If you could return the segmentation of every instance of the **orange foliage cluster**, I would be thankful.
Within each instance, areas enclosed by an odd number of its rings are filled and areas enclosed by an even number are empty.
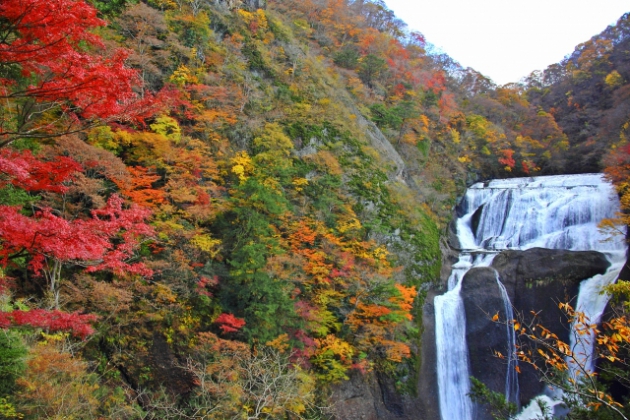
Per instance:
[[[517,347],[516,356],[522,362],[537,370],[545,382],[573,396],[577,396],[586,406],[596,410],[603,406],[619,414],[623,406],[608,393],[604,385],[597,380],[598,373],[590,370],[590,360],[578,349],[563,341],[554,333],[537,321],[537,314],[532,311],[533,318],[526,323],[515,319],[509,321],[520,338],[521,343]],[[630,347],[630,326],[625,315],[617,316],[603,323],[603,328],[592,322],[584,313],[577,311],[569,304],[560,302],[558,306],[572,326],[576,340],[582,341],[585,346],[595,346],[595,354],[613,364],[613,370],[608,366],[599,366],[602,371],[621,378],[615,364],[622,369],[627,366],[627,351]],[[506,357],[499,352],[494,352],[498,358]],[[493,322],[498,322],[498,313],[493,318]],[[522,370],[516,365],[516,369],[519,374]],[[571,375],[566,375],[566,371],[571,371]]]
[[[317,347],[313,358],[317,360],[327,354],[338,358],[340,363],[347,368],[360,361],[356,358],[359,354],[384,355],[385,359],[398,362],[411,355],[409,346],[396,339],[397,327],[412,319],[411,312],[416,295],[415,287],[389,283],[391,269],[387,261],[383,259],[374,243],[347,240],[333,234],[321,223],[303,218],[288,227],[286,239],[293,253],[301,258],[303,269],[307,276],[300,284],[300,298],[308,300],[313,307],[309,310],[320,314],[320,319],[311,319],[308,331],[315,334]],[[349,327],[353,334],[350,342],[352,346],[343,351],[337,347],[343,343],[329,333],[335,330],[321,321],[332,308],[341,308],[345,299],[350,305],[342,311],[348,314],[340,321]],[[377,295],[371,292],[379,283],[382,290]],[[364,369],[368,366],[364,362],[354,367]],[[378,303],[383,299],[385,303]]]

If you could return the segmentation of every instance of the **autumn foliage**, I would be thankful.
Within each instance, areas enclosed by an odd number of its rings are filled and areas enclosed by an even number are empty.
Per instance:
[[[571,343],[564,341],[555,333],[540,323],[536,313],[527,319],[521,318],[508,321],[518,338],[515,357],[524,365],[532,366],[543,382],[564,392],[564,399],[574,413],[612,413],[614,418],[627,419],[623,404],[610,391],[609,386],[616,383],[621,386],[626,386],[628,382],[627,372],[628,354],[630,347],[630,330],[626,313],[627,305],[614,304],[613,315],[599,325],[593,322],[583,313],[575,310],[570,304],[561,302],[557,305],[572,327]],[[627,293],[627,282],[621,281],[619,285],[608,286],[603,292],[613,294],[613,299],[618,299]],[[584,352],[587,348],[593,348],[593,358]],[[505,355],[495,351],[497,357],[504,359]],[[516,365],[515,370],[520,374],[522,368]],[[499,322],[498,314],[493,318],[493,322]]]
[[[0,185],[6,186],[8,184],[18,187],[30,192],[36,192],[45,191],[57,193],[63,193],[67,191],[68,187],[68,182],[72,180],[77,172],[81,172],[83,169],[80,164],[68,157],[62,156],[58,156],[50,161],[43,161],[34,157],[32,153],[28,150],[21,152],[5,149],[0,150],[0,151],[0,169],[3,175]]]
[[[36,328],[41,328],[49,332],[55,332],[64,331],[71,332],[74,337],[85,338],[94,333],[94,328],[89,324],[97,321],[98,316],[91,314],[68,313],[60,311],[51,311],[39,309],[34,309],[26,311],[18,310],[10,312],[4,312],[0,313],[0,327],[5,329],[14,326],[28,326]]]
[[[0,292],[0,326],[24,333],[31,356],[11,404],[31,418],[50,416],[109,418],[210,418],[325,417],[313,389],[347,379],[352,371],[394,374],[397,384],[413,392],[419,337],[417,314],[428,288],[440,281],[440,236],[466,180],[496,176],[533,175],[561,170],[569,142],[550,110],[530,102],[522,85],[496,87],[488,78],[432,51],[420,33],[410,32],[382,1],[281,1],[256,10],[239,1],[220,2],[167,0],[91,2],[112,21],[108,23],[85,0],[7,0],[0,4],[0,255],[3,273],[15,279],[15,286]],[[76,347],[76,338],[95,337]],[[66,391],[68,407],[60,402]]]
[[[245,320],[234,317],[234,315],[226,313],[222,313],[214,322],[219,325],[219,327],[223,333],[236,332],[245,325]]]
[[[38,138],[76,130],[77,119],[101,119],[136,120],[145,114],[148,101],[140,101],[133,88],[139,84],[138,73],[124,64],[130,52],[119,48],[104,54],[105,46],[100,37],[93,32],[94,28],[105,26],[105,22],[97,17],[95,9],[83,1],[73,0],[53,0],[44,4],[39,0],[15,1],[3,1],[0,7],[0,31],[3,35],[3,40],[0,44],[0,82],[2,86],[0,97],[11,105],[3,108],[0,120],[0,142],[7,144],[19,138],[30,137]],[[68,115],[65,119],[54,116],[55,111]]]
[[[122,209],[122,200],[116,196],[112,196],[105,207],[93,211],[90,219],[70,221],[55,215],[48,207],[36,212],[32,217],[24,216],[18,207],[1,206],[0,233],[2,237],[2,262],[5,267],[10,260],[19,256],[27,255],[31,257],[29,264],[31,269],[37,274],[47,265],[47,259],[58,261],[65,264],[79,264],[87,266],[88,271],[108,269],[118,273],[131,272],[150,276],[151,272],[142,263],[130,264],[125,261],[133,256],[134,249],[138,246],[138,237],[149,235],[153,232],[144,222],[150,212],[141,208]],[[119,237],[123,241],[116,245],[112,240]]]

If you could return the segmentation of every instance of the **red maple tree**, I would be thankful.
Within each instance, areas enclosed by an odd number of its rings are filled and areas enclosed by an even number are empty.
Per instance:
[[[242,328],[246,323],[244,319],[238,318],[231,314],[227,313],[222,313],[215,321],[216,324],[218,324],[223,333],[236,332]]]
[[[83,0],[3,0],[0,4],[0,98],[3,102],[0,114],[0,146],[8,144],[19,138],[41,138],[76,131],[84,127],[86,121],[100,121],[104,119],[127,120],[142,119],[150,107],[153,99],[146,97],[141,100],[133,89],[141,84],[137,72],[124,64],[129,52],[118,48],[106,56],[101,38],[92,32],[95,27],[105,26],[106,22],[98,18],[96,10]]]
[[[127,208],[123,206],[124,202],[118,195],[112,195],[104,207],[92,211],[90,217],[67,219],[60,213],[48,207],[37,210],[32,216],[25,214],[20,206],[0,205],[0,264],[6,267],[10,261],[20,257],[29,257],[29,268],[36,274],[44,274],[48,281],[49,289],[57,308],[59,303],[59,284],[62,267],[69,265],[85,266],[87,271],[110,270],[117,274],[132,273],[150,276],[152,272],[142,263],[130,263],[141,240],[154,234],[153,229],[145,222],[151,214],[150,210],[134,204]],[[82,171],[82,167],[73,159],[59,156],[51,161],[42,161],[33,156],[29,151],[21,152],[2,150],[0,154],[0,186],[11,184],[26,191],[61,193],[65,192],[76,173]]]
[[[67,331],[71,332],[73,336],[83,338],[94,333],[94,329],[89,323],[98,320],[98,316],[92,314],[68,313],[57,310],[34,309],[29,311],[17,310],[10,312],[0,312],[0,328],[6,329],[12,326],[29,326],[37,328],[42,328],[52,332],[61,331]]]

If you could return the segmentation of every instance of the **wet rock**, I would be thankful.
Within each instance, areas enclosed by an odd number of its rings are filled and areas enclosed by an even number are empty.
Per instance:
[[[501,321],[506,320],[501,292],[496,282],[495,269],[508,293],[516,315],[528,320],[533,316],[531,311],[537,313],[537,320],[568,343],[570,327],[558,306],[558,302],[574,302],[579,290],[580,282],[597,274],[603,274],[610,265],[604,255],[595,251],[572,251],[535,248],[524,251],[505,251],[495,257],[492,267],[479,267],[471,269],[464,278],[462,284],[462,293],[466,314],[467,343],[469,350],[470,374],[484,382],[492,391],[505,392],[506,362],[494,356],[496,350],[507,355],[507,334],[505,324],[493,322],[491,317],[498,312]],[[521,364],[522,374],[519,375],[520,401],[523,405],[543,391],[543,386],[533,369]],[[488,415],[480,409],[475,419],[489,419]]]

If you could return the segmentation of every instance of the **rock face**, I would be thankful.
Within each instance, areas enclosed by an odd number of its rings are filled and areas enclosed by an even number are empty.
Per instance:
[[[461,295],[464,303],[466,318],[466,339],[468,346],[470,367],[469,374],[480,380],[493,391],[502,392],[505,388],[506,365],[505,361],[494,356],[494,352],[498,351],[505,355],[507,354],[506,342],[507,343],[506,327],[499,323],[492,322],[492,315],[499,313],[502,320],[506,319],[502,295],[497,283],[495,270],[489,267],[477,267],[470,270],[465,276],[462,283]],[[486,418],[485,413],[475,413],[475,418]],[[480,411],[482,407],[475,407],[476,411]]]
[[[505,386],[506,366],[504,361],[492,355],[495,350],[506,354],[507,333],[505,325],[492,322],[491,317],[498,312],[501,321],[506,319],[502,295],[496,280],[496,270],[508,293],[516,314],[520,314],[526,319],[531,319],[530,310],[538,313],[537,320],[565,341],[569,340],[569,324],[561,321],[565,318],[558,308],[558,302],[572,302],[578,294],[580,282],[597,274],[603,274],[610,264],[602,253],[594,251],[571,251],[534,248],[526,251],[505,251],[495,257],[492,267],[479,267],[471,269],[463,279],[462,292],[466,314],[466,326],[471,374],[482,381],[493,391],[504,392]],[[520,397],[521,405],[542,392],[543,388],[533,369],[521,365],[522,373],[519,377]],[[489,419],[488,414],[479,409],[476,419]]]
[[[230,10],[239,9],[245,8],[250,11],[255,11],[258,9],[267,9],[267,0],[213,0],[214,5],[221,5],[225,7]]]
[[[246,7],[248,9],[251,11],[254,11],[258,9],[266,9],[267,7],[267,0],[243,0],[243,3]]]
[[[410,408],[411,399],[398,393],[391,379],[377,373],[371,373],[364,375],[355,371],[350,374],[349,380],[335,387],[331,400],[331,411],[335,419],[378,420],[392,420],[397,419],[410,420],[415,419],[415,411]]]

